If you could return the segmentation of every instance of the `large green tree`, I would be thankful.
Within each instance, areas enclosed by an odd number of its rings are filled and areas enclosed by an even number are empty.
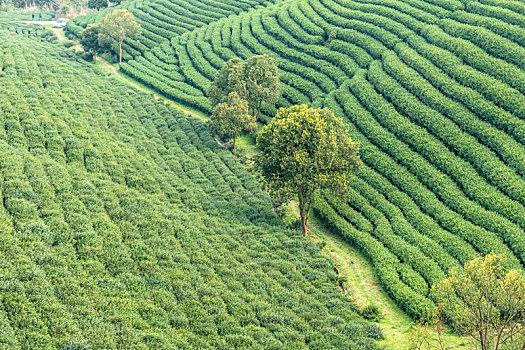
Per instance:
[[[351,177],[361,166],[362,162],[358,154],[359,145],[350,138],[348,126],[328,109],[316,109],[303,105],[297,105],[286,109],[281,108],[271,123],[263,127],[257,138],[257,145],[260,151],[255,160],[257,166],[260,170],[268,186],[271,193],[284,200],[298,198],[301,220],[301,227],[303,235],[307,235],[310,212],[316,191],[325,188],[329,188],[335,191],[343,191],[347,187]]]
[[[124,9],[117,9],[104,17],[101,22],[101,32],[99,35],[99,43],[103,46],[108,44],[111,45],[117,43],[119,47],[119,63],[122,63],[122,42],[128,37],[133,37],[139,34],[141,26],[135,21],[132,13]]]
[[[238,58],[234,58],[230,60],[222,67],[213,83],[209,86],[208,93],[210,103],[214,106],[227,100],[228,96],[231,92],[236,92],[242,98],[247,101],[251,115],[257,119],[260,115],[263,102],[273,104],[282,93],[282,89],[279,77],[279,72],[275,60],[266,54],[254,56],[245,61]]]
[[[525,276],[522,270],[514,270],[506,271],[505,266],[506,256],[502,254],[498,255],[492,253],[484,257],[479,257],[465,264],[464,269],[452,269],[448,278],[433,288],[432,293],[439,306],[438,310],[452,325],[459,333],[471,336],[482,350],[496,350],[500,349],[525,350]]]
[[[100,28],[100,24],[89,24],[80,34],[80,43],[83,48],[85,52],[92,54],[94,63],[96,60],[97,53],[100,48],[99,40]]]
[[[228,97],[228,100],[215,106],[209,124],[211,132],[220,135],[229,134],[233,140],[233,154],[236,154],[236,140],[239,133],[243,131],[251,133],[257,131],[256,118],[248,114],[248,103],[238,96],[237,92],[231,92]]]

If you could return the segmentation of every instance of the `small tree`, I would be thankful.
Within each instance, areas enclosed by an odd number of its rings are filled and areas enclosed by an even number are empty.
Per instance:
[[[248,114],[248,103],[244,100],[240,98],[236,92],[231,92],[228,97],[228,101],[215,106],[209,124],[210,129],[213,133],[221,135],[227,134],[231,135],[233,142],[233,154],[236,155],[236,139],[239,132],[246,131],[252,133],[257,130],[256,119]]]
[[[286,109],[281,108],[275,118],[261,130],[257,138],[257,145],[260,151],[255,160],[256,165],[261,171],[271,193],[286,201],[298,196],[301,221],[301,227],[303,235],[307,235],[310,212],[316,190],[326,188],[330,188],[336,191],[342,191],[347,187],[351,175],[359,169],[362,163],[358,154],[358,144],[352,141],[348,133],[348,126],[328,109],[314,109],[304,105],[297,105]]]
[[[100,9],[108,7],[108,1],[106,0],[88,0],[88,8],[93,9],[100,10]]]
[[[85,52],[92,54],[93,58],[93,62],[95,62],[97,54],[100,48],[99,39],[100,29],[100,25],[96,24],[89,24],[80,34],[80,43],[83,48]]]
[[[101,46],[108,44],[118,43],[119,49],[119,63],[122,63],[122,42],[128,37],[133,37],[140,33],[141,26],[135,21],[132,13],[124,9],[117,9],[104,17],[101,22],[101,32],[99,35],[99,42]]]
[[[257,119],[259,118],[263,102],[270,103],[274,103],[282,92],[278,69],[274,59],[267,55],[252,56],[248,61],[243,61],[238,58],[234,58],[230,60],[222,67],[214,81],[208,89],[208,97],[212,106],[225,101],[230,93],[235,91],[242,98],[247,101],[251,115]]]
[[[438,302],[439,310],[458,332],[472,337],[482,350],[497,349],[521,350],[525,349],[525,276],[522,271],[515,270],[505,271],[504,265],[506,258],[505,254],[497,255],[492,253],[486,256],[474,259],[466,264],[463,270],[455,268],[451,270],[450,276],[432,289],[432,294]]]

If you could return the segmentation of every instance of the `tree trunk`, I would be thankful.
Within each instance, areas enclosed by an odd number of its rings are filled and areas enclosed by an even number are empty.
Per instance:
[[[315,189],[311,191],[306,190],[306,194],[301,188],[298,195],[299,199],[299,205],[301,220],[301,230],[304,237],[307,237],[308,233],[309,217],[311,210],[312,204],[313,202]]]
[[[259,101],[259,102],[257,115],[256,120],[258,120],[260,115],[262,103],[262,100]]]
[[[237,133],[235,132],[232,133],[233,143],[233,155],[236,155],[236,139]]]
[[[119,41],[119,63],[122,63],[122,41]]]
[[[301,231],[304,237],[307,237],[308,229],[308,225],[307,221],[306,214],[304,199],[300,196],[299,197],[299,204],[301,223]]]
[[[313,201],[313,192],[309,201],[308,206],[306,209],[305,216],[306,214],[305,220],[306,226],[306,230],[308,230],[309,222],[309,216],[310,214]]]

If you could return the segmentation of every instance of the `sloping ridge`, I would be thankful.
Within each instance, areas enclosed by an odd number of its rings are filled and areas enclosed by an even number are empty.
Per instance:
[[[70,36],[77,36],[88,24],[98,22],[105,16],[116,9],[125,9],[133,13],[135,18],[142,27],[141,34],[135,39],[126,39],[123,45],[123,56],[125,60],[139,57],[149,50],[161,45],[167,44],[173,37],[200,27],[225,17],[284,0],[176,0],[130,0],[120,5],[112,7],[83,16],[78,17],[68,22],[65,32]]]
[[[424,316],[432,303],[428,296],[429,287],[445,277],[451,267],[460,266],[480,253],[507,253],[510,267],[523,267],[525,260],[525,64],[525,6],[518,1],[394,0],[291,0],[216,21],[193,31],[184,33],[121,66],[122,71],[179,102],[207,112],[211,109],[204,92],[224,62],[233,57],[248,58],[255,54],[267,53],[275,57],[279,65],[284,92],[276,107],[304,103],[315,106],[327,106],[350,123],[352,137],[360,141],[365,167],[353,183],[347,203],[323,194],[317,203],[328,224],[365,253],[375,265],[385,288],[411,316]],[[275,108],[266,107],[264,121],[275,113]]]
[[[115,78],[106,79],[102,73],[61,46],[44,43],[0,30],[0,292],[0,345],[10,349],[119,348],[193,349],[216,348],[262,349],[303,348],[374,348],[381,331],[358,317],[352,304],[336,287],[337,277],[329,260],[321,255],[317,247],[294,231],[286,230],[274,212],[267,194],[262,191],[259,184],[229,152],[219,147],[210,137],[202,121],[184,116],[173,108],[127,86]]]

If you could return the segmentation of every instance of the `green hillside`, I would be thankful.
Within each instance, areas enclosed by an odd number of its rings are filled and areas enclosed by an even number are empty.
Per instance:
[[[122,8],[132,12],[142,27],[142,34],[137,39],[127,39],[123,46],[123,55],[125,59],[137,58],[150,49],[160,46],[169,46],[169,42],[172,37],[205,25],[224,17],[283,0],[182,0],[130,0],[118,6],[108,8],[102,11],[92,13],[85,16],[78,17],[68,22],[66,32],[76,37],[88,24],[98,22],[106,15],[115,9]]]
[[[352,137],[360,142],[365,167],[353,184],[347,204],[323,193],[314,208],[331,228],[360,249],[373,263],[386,290],[411,316],[420,317],[432,303],[428,296],[429,287],[444,278],[451,267],[459,266],[481,253],[497,252],[509,254],[509,265],[523,268],[525,257],[525,7],[521,1],[469,0],[288,0],[264,8],[221,19],[206,26],[173,37],[170,44],[157,46],[139,58],[122,64],[121,71],[183,104],[208,112],[211,108],[204,92],[224,62],[233,57],[247,58],[265,52],[276,57],[285,91],[277,106],[302,103],[329,107],[350,123]],[[276,109],[266,107],[265,121]]]
[[[183,116],[173,108],[127,86],[116,79],[105,77],[103,73],[61,46],[0,29],[0,207],[0,349],[312,349],[375,349],[382,334],[378,327],[363,321],[348,298],[337,288],[338,278],[329,259],[321,255],[319,247],[284,227],[259,183],[231,154],[212,139],[202,121]]]

